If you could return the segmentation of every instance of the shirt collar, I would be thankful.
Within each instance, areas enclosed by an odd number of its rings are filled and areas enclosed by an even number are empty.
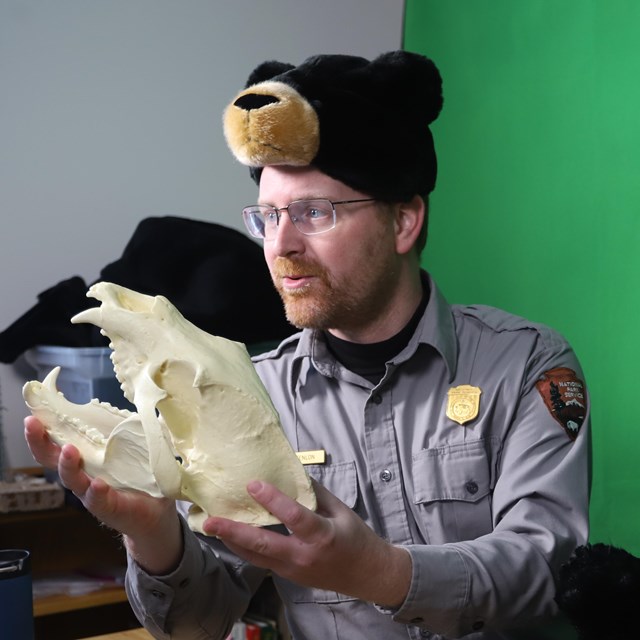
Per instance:
[[[422,270],[423,283],[429,288],[430,296],[425,312],[408,347],[416,348],[419,343],[430,345],[438,352],[445,362],[449,375],[449,382],[455,377],[458,354],[458,343],[453,315],[451,307],[431,276],[426,272]]]

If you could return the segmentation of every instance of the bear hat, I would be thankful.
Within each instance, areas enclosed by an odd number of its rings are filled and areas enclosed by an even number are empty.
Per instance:
[[[411,200],[416,194],[427,196],[435,186],[437,164],[433,139],[429,126],[439,115],[443,102],[441,77],[434,63],[422,55],[405,51],[392,51],[381,55],[370,61],[362,57],[343,55],[319,55],[311,57],[298,66],[276,61],[262,62],[250,75],[244,88],[225,109],[223,120],[225,139],[235,158],[249,167],[252,178],[259,183],[262,168],[269,165],[311,166],[355,189],[382,201],[402,202]]]

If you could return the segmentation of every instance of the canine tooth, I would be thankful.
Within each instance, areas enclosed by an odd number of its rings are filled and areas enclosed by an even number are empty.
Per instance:
[[[92,307],[81,312],[77,314],[71,318],[71,322],[75,324],[78,323],[90,323],[99,326],[100,313],[100,309],[96,307]]]
[[[42,386],[48,389],[53,390],[57,390],[57,382],[58,376],[60,372],[60,366],[53,368],[42,381]],[[59,390],[58,393],[63,394]]]

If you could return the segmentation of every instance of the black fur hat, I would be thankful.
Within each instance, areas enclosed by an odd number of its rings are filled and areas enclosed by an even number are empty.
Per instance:
[[[355,189],[385,201],[407,201],[417,194],[425,196],[435,187],[437,164],[433,140],[429,126],[437,117],[442,107],[442,80],[434,63],[424,56],[404,51],[394,51],[383,54],[371,61],[359,57],[343,55],[320,55],[309,58],[298,66],[272,61],[262,63],[250,75],[244,90],[237,95],[224,112],[224,130],[228,145],[237,159],[250,168],[252,177],[258,184],[262,167],[269,165],[312,166]]]

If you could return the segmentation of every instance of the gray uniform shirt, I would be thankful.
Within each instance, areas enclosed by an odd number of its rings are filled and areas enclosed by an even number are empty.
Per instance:
[[[554,613],[554,575],[576,546],[586,542],[588,529],[588,406],[579,363],[566,340],[549,328],[486,306],[449,306],[433,282],[429,280],[430,298],[425,313],[407,347],[387,364],[385,376],[375,385],[341,366],[328,351],[320,335],[306,330],[284,341],[275,351],[254,358],[256,367],[278,411],[287,437],[297,451],[325,450],[326,464],[306,466],[309,473],[350,507],[382,537],[409,550],[414,566],[409,594],[400,609],[391,611],[337,593],[301,587],[275,576],[274,581],[285,604],[289,626],[295,639],[340,640],[467,638],[477,640],[522,637],[509,629],[529,629]],[[265,573],[241,561],[216,541],[192,534],[183,523],[186,549],[180,566],[170,576],[152,577],[130,562],[126,585],[132,606],[142,623],[159,638],[224,638],[234,620],[238,618]]]

